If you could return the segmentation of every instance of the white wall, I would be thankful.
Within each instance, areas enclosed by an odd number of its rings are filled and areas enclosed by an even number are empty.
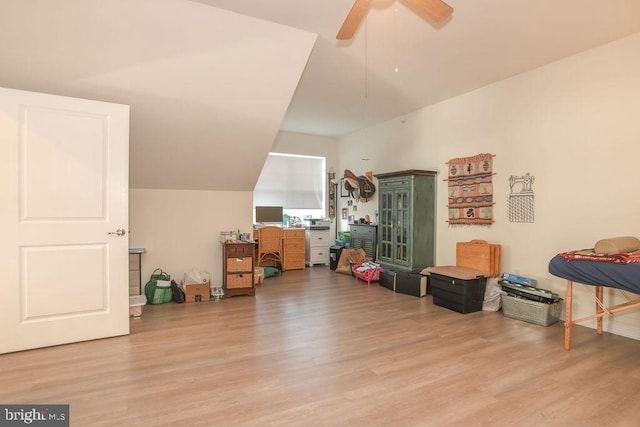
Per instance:
[[[502,245],[502,270],[538,279],[540,287],[551,289],[564,296],[566,281],[548,274],[548,262],[557,252],[591,247],[601,238],[623,235],[640,236],[637,220],[640,204],[636,190],[640,137],[640,33],[562,60],[345,137],[340,142],[340,169],[348,168],[359,174],[371,169],[375,173],[414,168],[438,170],[437,203],[437,240],[436,259],[438,265],[455,264],[455,242],[482,239]],[[494,179],[495,223],[491,226],[448,227],[447,222],[446,162],[450,159],[488,152],[494,154]],[[509,223],[507,215],[508,180],[511,175],[523,175],[528,172],[535,176],[535,223]],[[605,329],[640,340],[640,312],[626,312],[605,321]],[[593,312],[592,287],[576,286],[574,304],[578,317]],[[358,206],[357,216],[373,212],[377,207],[377,200]],[[368,162],[360,160],[366,144]],[[608,289],[604,295],[614,294]]]
[[[130,189],[130,215],[129,219],[130,231],[130,247],[145,247],[147,252],[142,255],[142,273],[144,285],[155,268],[161,268],[167,272],[179,283],[185,273],[194,268],[210,272],[212,285],[222,286],[222,247],[219,236],[221,231],[239,230],[245,232],[251,232],[253,217],[252,212],[253,192],[228,192],[216,191],[135,189]]]
[[[130,247],[145,247],[147,252],[142,256],[142,274],[144,283],[156,267],[162,268],[179,282],[184,273],[194,268],[210,271],[212,285],[222,285],[222,248],[219,237],[221,231],[239,230],[243,232],[250,232],[253,226],[253,192],[145,189],[134,188],[130,190]],[[285,153],[323,156],[327,158],[327,169],[337,165],[338,142],[337,138],[282,132],[278,136],[271,151]]]

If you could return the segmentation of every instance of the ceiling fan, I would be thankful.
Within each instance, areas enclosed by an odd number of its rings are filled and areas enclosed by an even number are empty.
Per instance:
[[[355,0],[354,4],[351,9],[338,33],[336,37],[339,40],[347,40],[352,38],[361,22],[369,9],[372,0]],[[453,13],[453,8],[441,0],[407,0],[436,22],[442,22]]]

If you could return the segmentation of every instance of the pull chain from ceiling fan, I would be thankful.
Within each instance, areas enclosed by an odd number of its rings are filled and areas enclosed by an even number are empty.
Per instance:
[[[397,73],[399,72],[399,46],[398,25],[398,0],[395,1],[394,18],[395,31],[396,51],[396,62],[394,71]]]
[[[369,161],[368,154],[367,145],[368,123],[368,62],[368,17],[365,17],[365,55],[364,62],[365,66],[364,91],[364,122],[365,126],[364,131],[364,150],[363,157],[360,159],[364,161]]]

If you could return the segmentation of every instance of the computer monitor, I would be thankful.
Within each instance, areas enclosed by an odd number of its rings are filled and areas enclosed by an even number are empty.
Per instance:
[[[256,223],[260,224],[264,224],[268,223],[272,224],[276,223],[281,225],[283,221],[283,206],[255,206],[255,219]]]

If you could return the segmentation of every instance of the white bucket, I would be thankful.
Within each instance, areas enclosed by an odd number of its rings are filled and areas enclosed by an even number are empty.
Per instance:
[[[130,299],[129,310],[130,316],[137,318],[141,316],[143,308],[147,301],[145,295],[137,295],[135,296],[130,296],[129,299]]]

